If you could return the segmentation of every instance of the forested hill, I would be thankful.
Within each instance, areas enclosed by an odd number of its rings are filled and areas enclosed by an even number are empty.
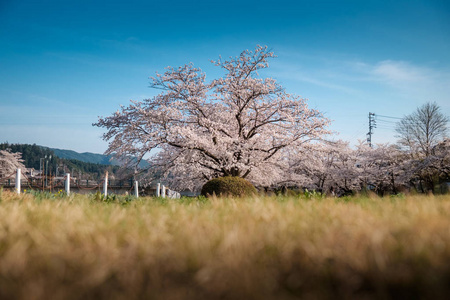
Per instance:
[[[91,153],[87,152],[83,153],[79,153],[71,150],[65,150],[36,145],[36,144],[31,145],[29,144],[18,144],[0,143],[0,151],[8,148],[12,150],[12,152],[18,152],[22,153],[22,159],[24,159],[26,167],[33,167],[33,162],[37,161],[41,158],[48,157],[52,155],[62,159],[73,160],[77,160],[81,162],[97,164],[108,165],[119,165],[118,161],[112,159],[112,156],[108,156],[100,154]]]

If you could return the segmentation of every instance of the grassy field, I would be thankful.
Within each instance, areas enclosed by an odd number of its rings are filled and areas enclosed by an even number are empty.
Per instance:
[[[0,197],[0,299],[294,299],[399,299],[448,299],[450,295],[450,196],[416,196],[335,198],[283,197],[257,197],[245,199],[192,199],[170,200],[151,198],[127,201],[131,198],[109,198],[107,202],[96,196],[33,194],[16,195],[2,190]]]

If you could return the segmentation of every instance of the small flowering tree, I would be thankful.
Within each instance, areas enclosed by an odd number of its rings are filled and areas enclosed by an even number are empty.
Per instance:
[[[333,142],[325,142],[312,144],[302,150],[296,157],[296,162],[294,170],[294,174],[303,175],[303,182],[299,181],[299,185],[314,190],[325,193],[330,192],[335,192],[339,194],[347,193],[357,188],[358,176],[356,169],[356,162],[355,151],[350,148],[349,143],[340,140]]]
[[[406,155],[399,150],[397,146],[388,144],[378,144],[373,148],[366,143],[361,143],[357,148],[356,152],[358,159],[358,167],[360,171],[359,178],[361,186],[361,189],[369,188],[378,193],[383,194],[388,192],[398,193],[398,187],[403,187],[406,185],[408,178],[408,173],[405,169]]]
[[[107,129],[103,137],[110,142],[107,154],[115,153],[121,156],[137,156],[141,158],[155,148],[161,150],[151,158],[152,165],[161,167],[170,178],[175,178],[184,185],[190,184],[194,186],[214,177],[227,176],[239,176],[267,186],[279,180],[283,172],[282,154],[291,149],[300,147],[312,140],[319,139],[330,132],[325,128],[329,122],[319,111],[308,108],[306,100],[288,93],[273,78],[259,78],[258,70],[268,68],[268,60],[275,55],[266,48],[258,46],[254,51],[244,51],[237,57],[226,60],[220,59],[212,62],[225,72],[223,77],[207,82],[205,74],[191,64],[176,68],[167,68],[166,72],[151,78],[151,86],[163,91],[155,97],[138,102],[134,101],[127,107],[123,107],[111,116],[102,118],[94,125]]]
[[[21,153],[17,152],[18,153],[13,153],[8,149],[4,150],[0,150],[0,179],[3,179],[15,173],[16,169],[20,168],[20,169],[24,170],[25,166],[23,165],[23,161],[21,158]]]
[[[348,142],[339,140],[334,142],[324,142],[315,144],[313,148],[298,155],[296,166],[293,170],[296,174],[301,174],[308,180],[303,180],[303,186],[318,191],[327,193],[332,191],[337,195],[342,195],[369,189],[381,194],[388,192],[392,192],[396,193],[398,187],[405,187],[408,176],[404,169],[405,165],[405,155],[399,151],[395,145],[381,144],[377,145],[373,148],[367,144],[362,142],[354,149],[350,147]]]
[[[417,159],[412,158],[407,161],[407,167],[409,175],[409,180],[412,186],[413,186],[424,192],[434,190],[437,183],[450,182],[450,139],[444,139],[430,150],[430,154],[426,157]]]

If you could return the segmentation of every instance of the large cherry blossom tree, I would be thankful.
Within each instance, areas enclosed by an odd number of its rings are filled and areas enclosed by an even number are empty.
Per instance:
[[[219,59],[213,63],[224,71],[224,76],[207,82],[205,73],[191,64],[176,68],[168,67],[164,73],[151,78],[151,87],[162,90],[160,94],[152,98],[141,101],[132,101],[129,106],[120,108],[117,112],[108,117],[101,117],[95,125],[107,129],[103,138],[109,142],[107,153],[127,157],[132,156],[142,158],[155,148],[160,151],[150,159],[154,166],[160,166],[170,178],[175,178],[185,186],[189,181],[194,185],[218,176],[240,176],[262,185],[269,185],[280,179],[287,164],[286,155],[290,149],[298,149],[312,140],[319,139],[330,132],[326,129],[329,122],[319,111],[309,108],[306,100],[287,92],[275,79],[260,77],[258,70],[268,68],[268,60],[275,55],[266,48],[258,46],[254,51],[243,51],[239,56],[225,60]]]

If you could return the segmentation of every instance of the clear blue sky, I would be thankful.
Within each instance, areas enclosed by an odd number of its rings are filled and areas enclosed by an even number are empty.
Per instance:
[[[417,107],[428,101],[437,101],[445,114],[450,115],[450,2],[446,0],[402,1],[344,1],[244,1],[122,1],[0,0],[0,142],[29,143],[84,152],[102,153],[108,146],[101,138],[102,129],[90,126],[101,116],[107,116],[118,109],[120,104],[127,105],[130,99],[139,100],[153,96],[158,92],[149,88],[149,77],[169,66],[175,67],[191,62],[205,71],[209,80],[220,75],[209,60],[238,55],[243,49],[253,49],[257,44],[266,45],[274,51],[278,57],[270,62],[270,67],[264,75],[274,77],[290,92],[308,99],[311,106],[322,111],[333,121],[331,129],[340,133],[339,138],[356,143],[356,139],[365,139],[368,125],[368,113],[397,117],[410,113]],[[381,122],[373,137],[374,143],[394,141],[393,123]]]

